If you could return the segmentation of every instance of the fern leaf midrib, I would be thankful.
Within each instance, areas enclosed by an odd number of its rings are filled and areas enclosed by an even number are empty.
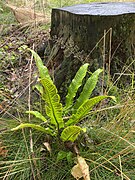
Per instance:
[[[79,132],[75,132],[69,136],[68,135],[68,139],[65,141],[68,141],[71,137],[76,135],[80,133]]]
[[[81,122],[81,119],[85,117],[85,115],[89,114],[88,113],[93,107],[95,105],[101,101],[106,98],[110,98],[114,99],[114,97],[112,96],[99,96],[92,98],[85,101],[79,108],[76,113],[77,114],[73,114],[71,118],[66,122],[66,125],[69,125],[67,126],[78,123],[80,120]],[[80,113],[81,111],[81,115]]]
[[[55,112],[51,99],[50,93],[48,93],[49,97],[49,101],[51,102],[51,106],[54,118],[57,124],[58,130],[59,132],[59,124],[56,117]],[[47,90],[47,92],[48,92],[48,91]]]
[[[87,69],[89,65],[90,64],[86,63],[80,67],[71,83],[68,89],[68,93],[66,97],[66,104],[65,109],[71,108],[69,107],[73,105],[73,100],[76,95],[77,92],[79,88],[82,84],[82,82],[85,76],[86,76],[87,70]]]
[[[58,130],[59,128],[59,124],[56,117],[54,108],[52,102],[51,97],[49,91],[49,90],[46,85],[47,92],[46,90],[47,97],[48,96],[51,107],[53,114],[53,116],[57,124]]]
[[[93,73],[92,74],[88,79],[85,84],[83,88],[83,90],[80,95],[75,104],[73,108],[74,109],[73,112],[74,113],[76,112],[76,108],[77,110],[81,104],[83,104],[86,100],[90,98],[91,94],[93,91],[97,83],[99,74],[102,72],[102,69],[99,69],[97,70]],[[89,87],[90,83],[91,85],[89,89]]]
[[[49,88],[48,89],[48,84],[49,80],[45,78],[44,80],[48,81],[45,83],[46,84],[42,83],[43,84],[45,84],[43,86],[45,90],[45,94],[47,95],[45,95],[48,100],[49,109],[51,109],[52,115],[54,120],[57,125],[58,130],[59,132],[60,126],[60,125],[57,119],[57,117],[55,111],[55,107],[54,107],[52,102],[53,96],[51,96],[51,92]],[[55,95],[58,96],[57,91],[57,89],[55,89]],[[52,82],[51,83],[52,88],[54,88]],[[56,102],[59,103],[59,102],[60,101]],[[61,118],[62,120],[62,117]]]

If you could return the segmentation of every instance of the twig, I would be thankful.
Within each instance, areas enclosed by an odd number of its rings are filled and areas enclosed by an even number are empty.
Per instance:
[[[110,81],[110,71],[111,59],[111,55],[112,51],[111,53],[112,45],[112,28],[110,28],[110,35],[109,40],[110,38],[109,45],[109,55],[108,60],[109,58],[108,67],[108,84]]]
[[[104,34],[103,45],[103,68],[102,66],[103,70],[102,81],[102,96],[104,93],[104,87],[105,73],[105,63],[106,57],[105,57],[106,43],[106,30],[104,30]]]
[[[30,151],[32,156],[33,162],[34,165],[37,171],[37,176],[39,180],[41,179],[40,175],[40,171],[38,170],[36,160],[34,160],[35,156],[33,148],[33,141],[32,134],[32,130],[30,127]],[[31,81],[32,73],[32,69],[33,55],[31,57],[29,69],[29,92],[28,103],[29,111],[31,110],[31,102],[30,104],[31,98]],[[32,171],[34,180],[36,180],[35,177],[34,172],[32,167]],[[29,124],[30,122],[31,124],[31,117],[29,112]],[[34,43],[33,45],[33,51],[34,49]]]
[[[31,109],[31,102],[30,104],[31,96],[31,91],[30,93],[31,89],[31,76],[32,68],[33,54],[31,57],[29,68],[29,84],[28,88],[29,92],[28,99],[28,106],[29,112]],[[30,127],[30,152],[32,155],[32,157],[34,152],[33,149],[33,143],[32,134],[32,130]],[[33,178],[35,180],[36,180],[35,177],[35,175],[32,163],[31,162],[31,167]],[[31,121],[30,112],[29,115],[29,124]],[[33,48],[34,50],[34,46],[33,44]]]

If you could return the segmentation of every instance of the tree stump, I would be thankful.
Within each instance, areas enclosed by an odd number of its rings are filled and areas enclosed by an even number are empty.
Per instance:
[[[56,83],[59,89],[63,81],[65,82],[66,77],[72,78],[80,65],[86,62],[89,62],[92,71],[100,67],[106,69],[106,71],[113,75],[116,73],[122,72],[125,67],[131,66],[130,73],[134,71],[135,67],[134,56],[135,58],[135,3],[129,2],[110,2],[106,3],[97,3],[81,4],[68,7],[58,8],[52,10],[51,27],[51,38],[56,40],[53,46],[50,58],[55,70],[56,76]],[[130,69],[128,67],[125,72]]]

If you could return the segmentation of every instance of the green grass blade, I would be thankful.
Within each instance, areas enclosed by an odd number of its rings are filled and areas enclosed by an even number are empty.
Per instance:
[[[73,125],[77,123],[82,120],[83,117],[85,117],[93,107],[93,106],[97,104],[104,99],[108,98],[112,98],[113,100],[115,99],[114,96],[99,96],[89,99],[82,104],[77,110],[76,114],[73,114],[70,119],[66,122],[66,126]]]
[[[79,88],[82,84],[82,82],[85,76],[86,76],[87,70],[87,69],[89,65],[90,64],[86,63],[85,64],[80,67],[80,68],[77,72],[68,89],[68,93],[66,97],[66,104],[65,109],[67,109],[71,106],[73,102],[73,98],[75,97],[77,92]]]
[[[60,102],[60,96],[58,95],[56,86],[48,79],[46,78],[44,78],[41,82],[43,86],[45,92],[44,93],[43,98],[46,102],[46,107],[45,105],[46,110],[46,114],[51,118],[51,124],[54,124],[59,130],[59,128],[63,128],[64,126],[64,122],[62,118],[62,104]]]
[[[76,109],[77,109],[87,100],[89,99],[93,91],[94,90],[97,83],[99,74],[102,72],[102,69],[97,69],[99,70],[96,70],[86,82],[84,86],[83,90],[80,95],[75,104],[73,108],[75,110],[73,110],[75,113]]]

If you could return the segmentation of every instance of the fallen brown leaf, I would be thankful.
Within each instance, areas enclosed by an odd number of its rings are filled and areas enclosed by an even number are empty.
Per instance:
[[[0,156],[6,157],[8,152],[8,149],[7,151],[3,145],[2,147],[2,142],[0,142]]]
[[[23,7],[25,8],[21,7],[22,8],[13,5],[11,4],[7,4],[8,7],[12,10],[17,21],[22,24],[29,23],[34,21],[39,22],[45,22],[45,23],[49,22],[49,19],[48,18],[43,15],[45,14],[40,13],[36,13],[34,9]]]
[[[78,179],[83,178],[85,180],[90,180],[89,169],[89,167],[86,162],[84,158],[78,155],[77,158],[77,165],[76,165],[72,168],[71,173],[74,178],[78,180]]]

